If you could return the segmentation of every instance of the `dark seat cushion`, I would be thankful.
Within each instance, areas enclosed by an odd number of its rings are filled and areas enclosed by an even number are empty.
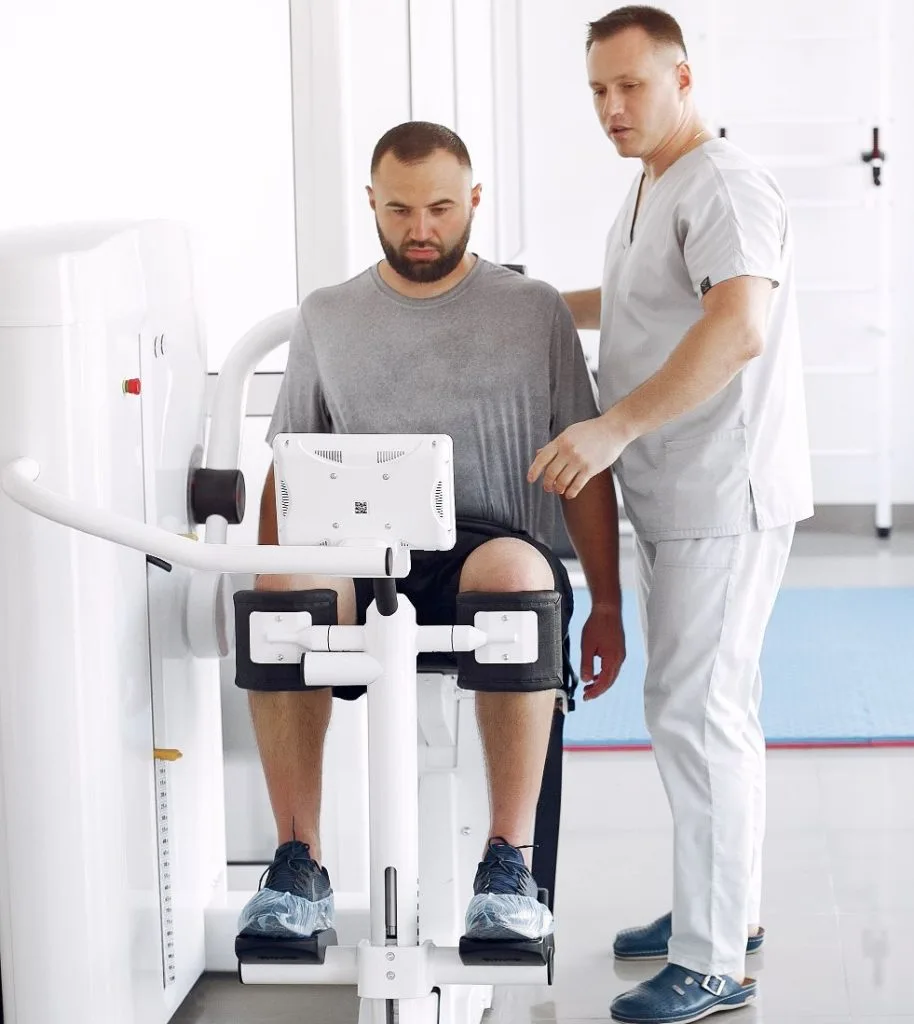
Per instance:
[[[453,675],[457,673],[457,665],[456,654],[449,652],[423,652],[418,654],[417,669],[418,673],[429,673]]]

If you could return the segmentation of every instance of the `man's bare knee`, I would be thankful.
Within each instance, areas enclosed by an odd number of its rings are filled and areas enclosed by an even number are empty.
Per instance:
[[[353,580],[342,577],[326,577],[310,575],[259,575],[255,581],[255,589],[261,591],[278,591],[285,592],[309,590],[334,590],[337,594],[337,604],[338,624],[343,625],[356,625],[356,601]]]
[[[530,544],[517,538],[496,538],[475,549],[466,560],[460,578],[460,591],[515,592],[555,589],[555,582],[552,568],[543,554]]]

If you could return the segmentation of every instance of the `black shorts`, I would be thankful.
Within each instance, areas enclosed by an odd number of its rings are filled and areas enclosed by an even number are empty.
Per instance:
[[[475,549],[492,539],[506,537],[517,538],[530,544],[546,558],[552,568],[556,589],[562,596],[563,676],[565,690],[571,698],[578,682],[571,663],[568,632],[573,610],[573,592],[567,572],[561,560],[550,549],[527,534],[485,521],[467,518],[457,518],[457,535],[454,547],[448,551],[412,552],[410,575],[396,581],[397,589],[415,606],[417,625],[450,625],[455,622],[460,576],[466,559]],[[374,599],[373,580],[355,579],[357,624],[364,624],[368,607]],[[366,692],[366,687],[343,687],[334,687],[334,695],[344,699],[356,699]]]

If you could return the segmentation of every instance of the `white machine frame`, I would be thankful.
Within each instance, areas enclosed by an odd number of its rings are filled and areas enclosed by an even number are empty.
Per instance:
[[[524,612],[480,615],[472,627],[418,627],[412,605],[400,596],[394,614],[381,614],[376,601],[369,609],[364,627],[313,627],[303,615],[252,617],[251,631],[258,661],[302,656],[305,684],[362,683],[368,686],[370,849],[370,901],[366,909],[357,896],[337,893],[337,927],[343,944],[327,947],[323,964],[237,964],[233,949],[240,905],[251,893],[217,893],[206,915],[206,968],[214,971],[237,969],[245,984],[355,984],[361,998],[359,1024],[388,1024],[397,1007],[401,1024],[476,1024],[492,999],[492,985],[549,985],[552,979],[552,954],[543,964],[464,963],[456,945],[464,928],[455,843],[457,832],[456,766],[473,760],[483,809],[485,796],[482,754],[459,726],[473,711],[452,675],[416,676],[418,651],[476,650],[479,659],[523,662],[536,660],[536,634]],[[426,459],[414,485],[440,497],[441,467],[448,466],[443,504],[433,499],[418,532],[393,541],[341,531],[337,545],[227,546],[227,519],[213,514],[207,521],[204,543],[60,496],[38,483],[42,467],[25,453],[2,468],[2,489],[14,501],[46,519],[199,571],[189,579],[185,627],[196,657],[223,657],[230,650],[231,573],[303,573],[393,580],[409,573],[409,546],[416,542],[451,548],[454,534],[452,464],[446,444],[443,458]],[[238,343],[223,368],[216,391],[206,465],[207,469],[237,469],[248,380],[264,356],[289,338],[294,309],[261,322]],[[278,440],[281,470],[295,477],[285,436]],[[336,437],[333,445],[364,452],[366,439]],[[394,438],[396,450],[441,438]],[[420,851],[419,815],[429,818],[428,841]],[[295,540],[296,530],[287,522],[283,536]],[[485,823],[481,823],[478,838],[481,851]],[[367,909],[369,934],[363,934]]]
[[[416,656],[419,652],[476,651],[478,660],[507,662],[530,663],[537,659],[536,615],[522,612],[477,613],[474,626],[417,626],[414,606],[400,594],[395,611],[382,613],[377,600],[370,605],[365,626],[312,626],[309,612],[251,614],[251,659],[265,664],[300,658],[304,685],[360,684],[368,687],[370,850],[370,937],[348,946],[328,946],[321,966],[240,964],[240,977],[245,984],[355,984],[363,1001],[359,1024],[387,1021],[387,1003],[398,1002],[401,1023],[476,1019],[491,999],[487,987],[507,977],[503,966],[466,966],[455,944],[462,930],[454,914],[446,922],[420,911],[418,748],[415,739],[419,725]],[[377,436],[279,435],[275,441],[277,481],[297,480],[307,494],[314,494],[314,474],[326,475],[310,452],[316,442],[324,451],[333,444],[341,466],[360,465],[356,487],[345,492],[346,479],[337,480],[344,495],[337,506],[339,545],[367,539],[358,519],[347,534],[341,511],[361,495],[368,500],[389,481],[379,452],[415,452],[417,466],[412,470],[407,456],[401,470],[415,482],[399,500],[388,500],[385,513],[404,526],[401,541],[413,549],[428,532],[428,518],[411,512],[416,494],[434,494],[441,483],[442,468],[451,464],[449,443],[440,436]],[[545,983],[549,968],[543,967],[509,967],[512,983]],[[453,504],[444,518],[429,504],[441,537],[454,536]],[[279,509],[289,493],[277,485]],[[447,891],[438,906],[457,902]],[[429,937],[450,934],[444,946]],[[442,998],[451,1004],[442,1016],[438,1003]],[[445,451],[440,459],[425,457],[440,448]],[[290,520],[289,536],[300,535]]]

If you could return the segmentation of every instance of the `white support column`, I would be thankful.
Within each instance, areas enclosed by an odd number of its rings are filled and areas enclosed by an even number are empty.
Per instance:
[[[516,262],[521,259],[525,245],[524,219],[523,152],[521,101],[521,9],[519,0],[498,0],[492,7],[495,143],[497,190],[497,257],[500,262]]]
[[[454,41],[456,130],[468,147],[474,169],[474,183],[482,184],[482,198],[475,214],[471,245],[472,249],[486,259],[497,261],[497,222],[498,186],[496,175],[496,150],[494,92],[493,27],[492,0],[459,0],[454,9]]]
[[[409,0],[290,0],[291,22],[293,137],[295,168],[297,278],[299,301],[318,287],[342,283],[380,257],[375,221],[364,189],[370,182],[370,161],[375,144],[386,131],[410,118]]]
[[[351,178],[350,127],[352,112],[351,78],[347,46],[350,0],[290,0],[290,25],[293,104],[293,148],[298,295],[301,299],[318,287],[339,283],[350,275],[350,215],[353,185]]]
[[[371,944],[383,947],[387,941],[385,871],[392,867],[396,873],[396,946],[415,946],[418,942],[418,777],[416,667],[415,657],[417,633],[415,608],[401,595],[396,613],[384,620],[374,602],[369,606],[366,623],[367,651],[382,664],[382,674],[368,687],[368,760],[371,876],[370,880]]]
[[[409,0],[410,119],[434,122],[456,130],[455,38],[454,33],[455,17],[454,0]]]
[[[871,186],[877,194],[874,198],[879,224],[878,280],[879,306],[877,365],[878,422],[877,427],[877,486],[875,525],[878,532],[884,533],[892,527],[892,483],[893,441],[892,305],[894,300],[892,246],[892,184],[897,173],[891,163],[887,174],[883,174],[881,186]],[[891,131],[885,131],[892,122],[891,106],[892,56],[892,0],[879,0],[878,57],[879,86],[877,120],[880,130],[880,149],[887,149],[885,139],[887,133],[891,147]]]

